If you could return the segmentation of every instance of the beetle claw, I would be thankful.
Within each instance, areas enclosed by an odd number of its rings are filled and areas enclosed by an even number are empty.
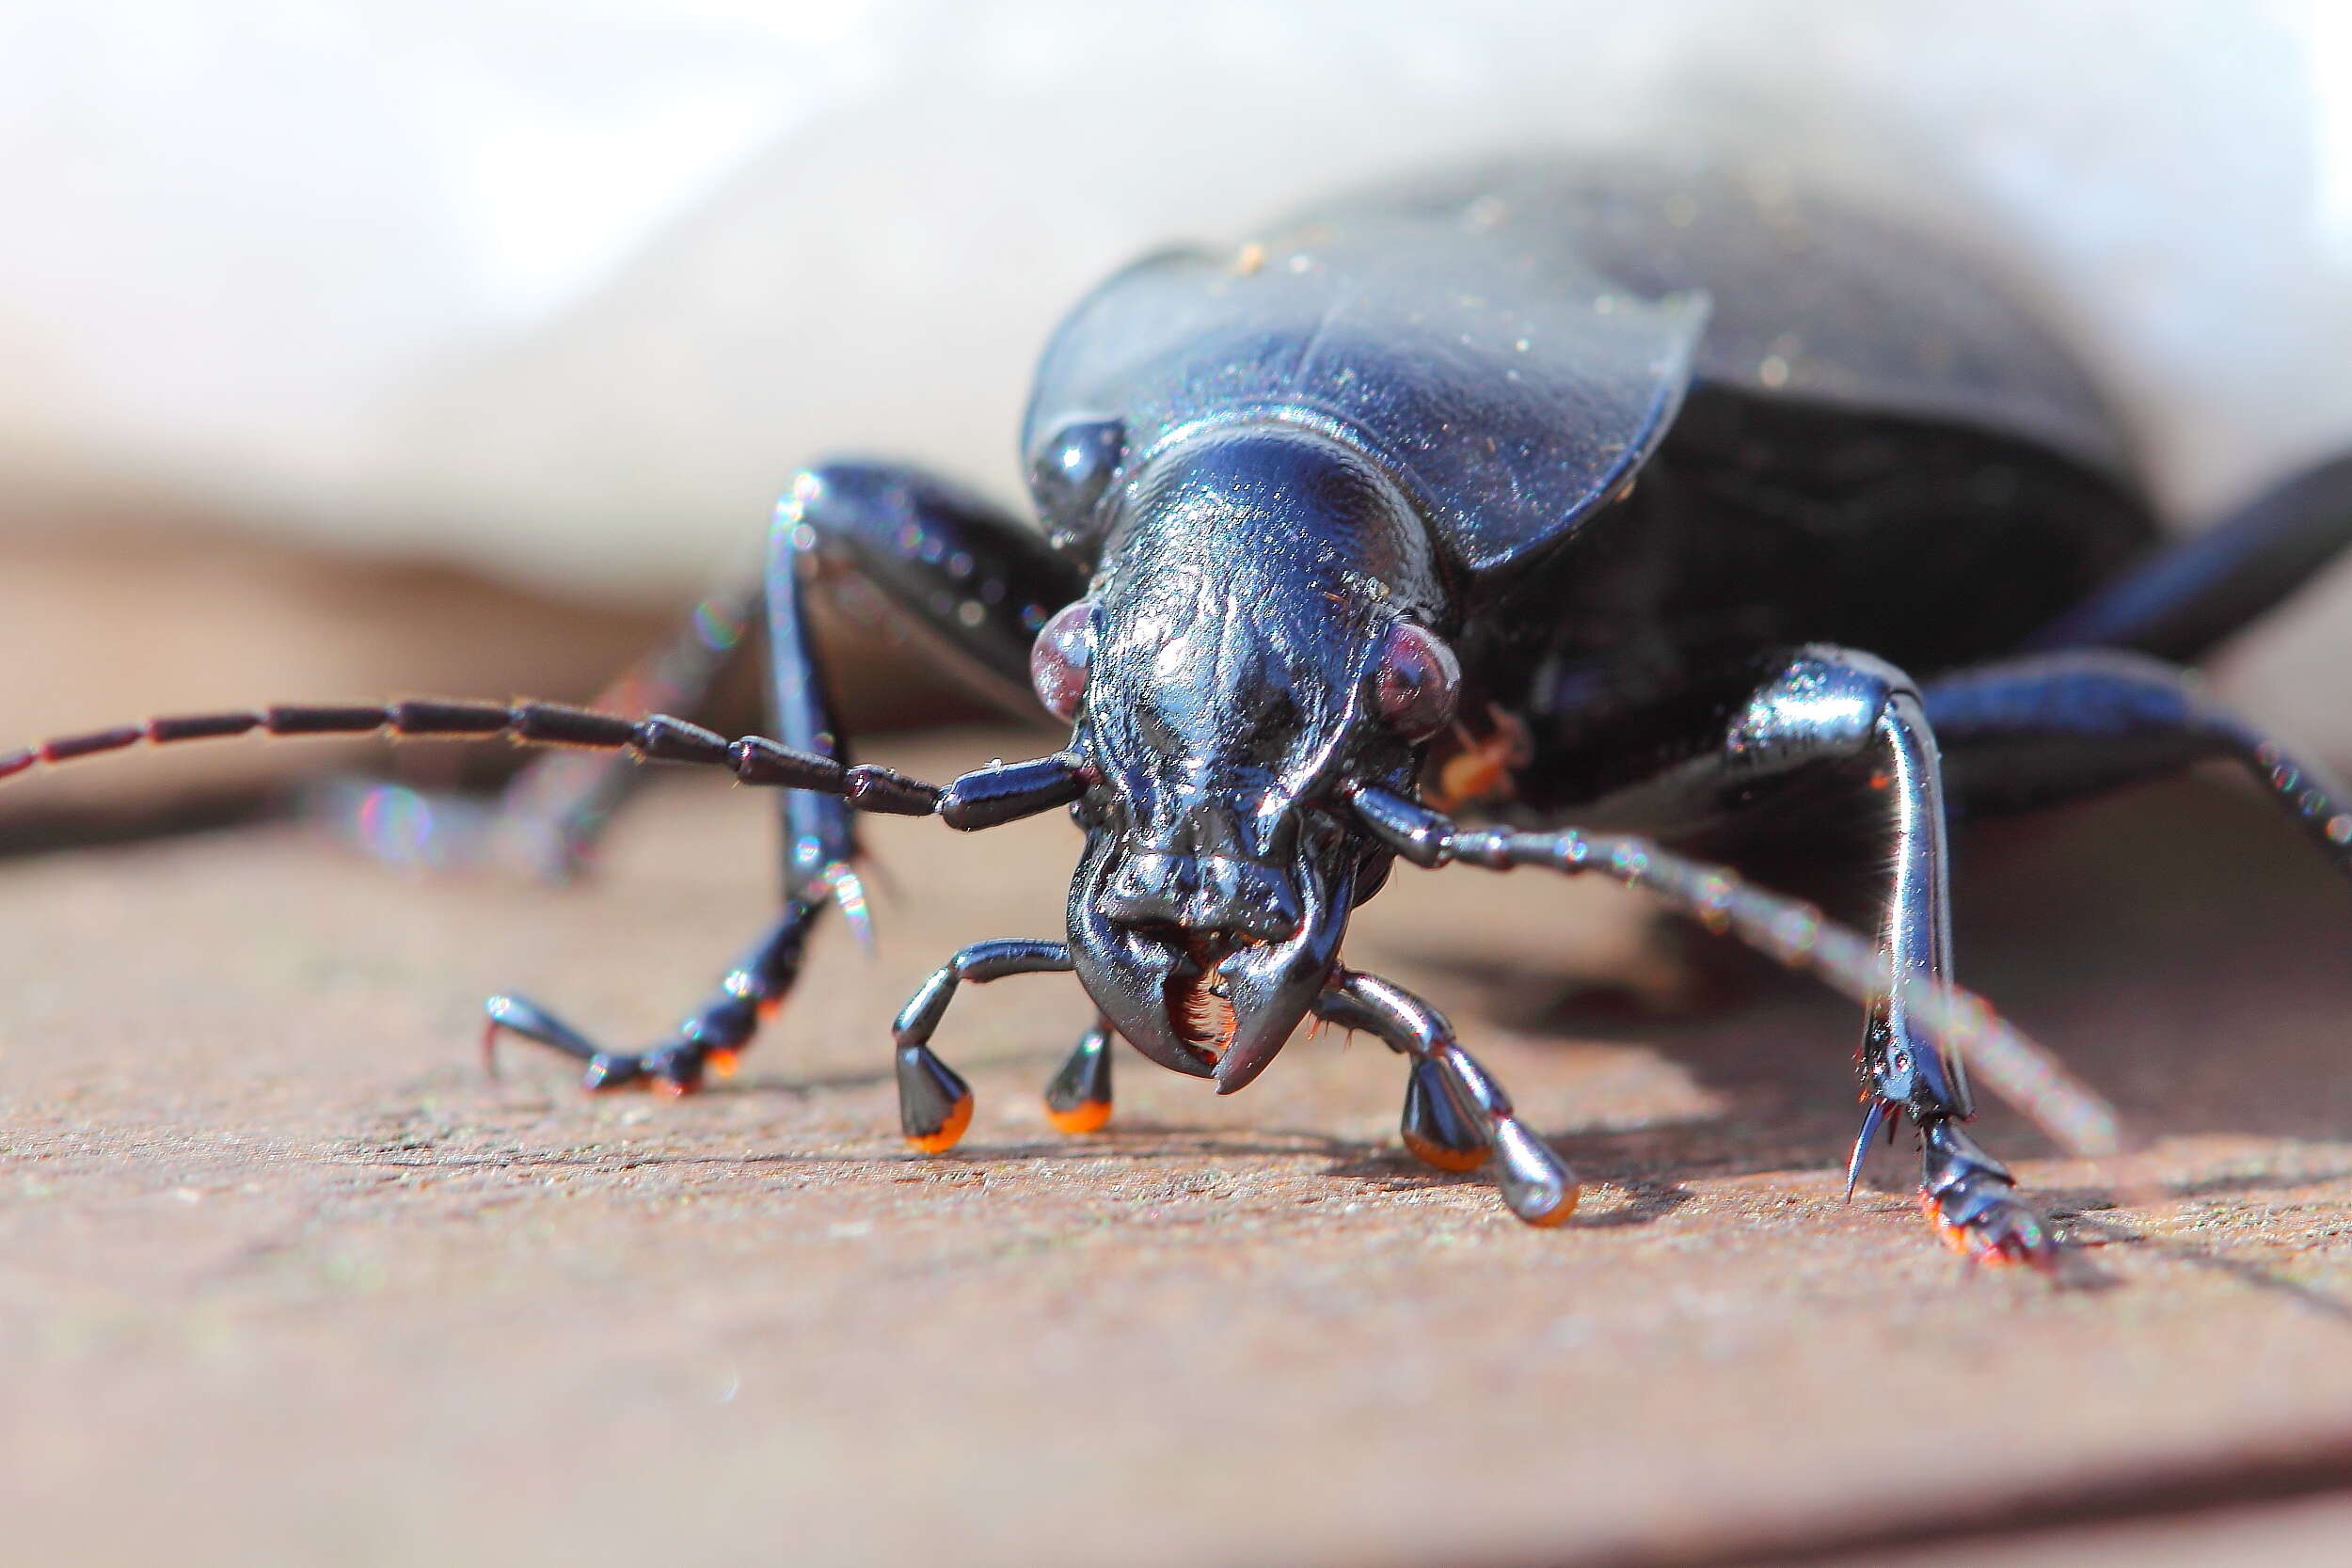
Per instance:
[[[1848,1163],[1843,1196],[1846,1201],[1851,1202],[1863,1165],[1873,1139],[1888,1118],[1890,1103],[1882,1098],[1873,1097],[1870,1101]]]
[[[1921,1209],[1950,1247],[1979,1264],[1994,1267],[2023,1263],[2046,1271],[2056,1267],[2062,1250],[2045,1219],[2035,1209],[2010,1195],[2009,1182],[1987,1173],[1977,1173],[1940,1193],[1921,1192]]]
[[[652,1087],[678,1097],[701,1088],[709,1050],[697,1040],[686,1037],[637,1053],[604,1051],[568,1023],[525,998],[499,994],[485,1005],[487,1019],[481,1045],[488,1075],[497,1078],[496,1043],[501,1034],[511,1033],[539,1043],[584,1064],[580,1086],[590,1093],[630,1087]]]

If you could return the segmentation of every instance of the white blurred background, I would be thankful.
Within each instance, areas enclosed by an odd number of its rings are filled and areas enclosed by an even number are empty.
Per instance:
[[[2136,419],[2160,494],[2184,525],[2352,435],[2352,12],[2328,0],[2069,0],[2064,4],[1737,0],[1114,5],[1066,0],[583,0],[560,8],[505,0],[6,0],[0,32],[0,529],[88,531],[123,516],[402,560],[454,561],[520,584],[646,608],[678,602],[755,541],[778,484],[799,462],[841,450],[907,453],[1013,494],[1012,434],[1030,362],[1056,316],[1101,272],[1156,239],[1225,235],[1323,187],[1466,150],[1550,143],[1637,148],[1702,134],[1762,149],[1967,231],[2038,284]]]
[[[911,451],[1010,490],[1010,436],[1029,360],[1057,312],[1098,273],[1155,238],[1225,234],[1322,186],[1466,149],[1553,142],[1640,145],[1696,128],[1772,148],[1910,202],[1955,206],[2074,314],[2077,336],[2137,410],[2169,499],[2196,511],[2352,431],[2352,12],[2337,5],[2193,0],[1854,6],[1842,0],[1122,6],[1059,0],[588,0],[573,5],[142,0],[10,0],[0,27],[0,483],[198,494],[214,513],[368,546],[455,551],[505,570],[656,594],[686,591],[760,522],[778,482],[800,460],[842,447]]]

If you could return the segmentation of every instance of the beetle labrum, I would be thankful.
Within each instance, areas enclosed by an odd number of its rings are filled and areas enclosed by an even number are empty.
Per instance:
[[[767,631],[771,734],[730,740],[650,707],[688,705],[710,682],[731,639],[690,636],[652,666],[624,712],[436,700],[168,717],[48,741],[0,758],[0,775],[139,744],[258,733],[505,738],[591,749],[531,770],[509,810],[564,854],[582,847],[636,761],[700,763],[783,791],[784,911],[671,1041],[612,1053],[520,996],[491,998],[488,1024],[580,1059],[589,1086],[694,1087],[740,1051],[793,983],[811,925],[830,907],[862,918],[854,812],[934,815],[965,831],[1067,806],[1084,834],[1063,939],[983,941],[955,955],[895,1025],[903,1131],[918,1149],[948,1148],[970,1118],[971,1092],[930,1044],[961,982],[1073,971],[1100,1013],[1046,1092],[1057,1126],[1089,1132],[1108,1117],[1113,1041],[1229,1093],[1247,1085],[1311,1016],[1373,1033],[1409,1059],[1404,1142],[1438,1168],[1488,1168],[1520,1219],[1556,1225],[1575,1209],[1577,1181],[1426,1003],[1340,958],[1350,910],[1378,892],[1393,861],[1591,872],[1654,890],[1671,906],[1861,1000],[1862,1153],[1893,1117],[1917,1131],[1923,1208],[1953,1244],[1983,1259],[2049,1261],[2058,1243],[1969,1133],[1968,1062],[2078,1149],[2113,1141],[2099,1102],[1950,979],[1946,810],[2007,811],[2100,790],[2218,754],[2241,759],[2341,867],[2352,872],[2352,797],[2209,699],[2185,667],[2352,539],[2352,459],[2312,469],[2184,545],[2161,545],[2117,421],[2057,342],[1978,268],[1938,245],[1726,166],[1623,168],[1551,160],[1456,169],[1339,201],[1232,246],[1156,253],[1111,277],[1078,306],[1047,346],[1022,432],[1037,526],[949,482],[895,465],[838,461],[801,472],[778,506],[764,578],[740,602]],[[849,761],[806,624],[811,591],[853,576],[983,689],[1073,726],[1064,750],[932,785]],[[1790,800],[1827,786],[1887,851],[1869,936],[1663,845],[1744,827],[1768,836]]]

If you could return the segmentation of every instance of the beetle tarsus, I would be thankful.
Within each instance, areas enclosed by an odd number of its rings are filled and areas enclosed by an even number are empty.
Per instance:
[[[1983,1264],[2028,1263],[2044,1271],[2057,1266],[2061,1249],[2046,1220],[2034,1209],[2014,1196],[2014,1179],[2003,1164],[1982,1149],[1956,1120],[1947,1117],[1928,1120],[1921,1129],[1925,1150],[1921,1195],[1921,1209],[1950,1247]]]
[[[605,1052],[579,1031],[527,998],[503,993],[488,999],[483,1050],[486,1068],[496,1076],[495,1045],[501,1033],[511,1033],[547,1046],[587,1065],[582,1085],[592,1092],[641,1085],[681,1096],[700,1089],[712,1070],[724,1077],[765,1019],[781,1006],[798,975],[809,930],[830,899],[820,897],[789,900],[785,912],[725,976],[712,997],[682,1024],[671,1040],[637,1053]]]
[[[1432,1168],[1456,1173],[1471,1172],[1486,1163],[1490,1151],[1488,1140],[1472,1120],[1465,1116],[1454,1096],[1446,1089],[1442,1069],[1429,1060],[1417,1060],[1411,1068],[1401,1122],[1401,1138],[1408,1152]]]
[[[1107,1021],[1099,1017],[1082,1037],[1046,1088],[1044,1101],[1049,1120],[1059,1131],[1072,1136],[1093,1132],[1108,1122],[1112,1109],[1112,1080],[1110,1050],[1114,1036]]]
[[[1347,1028],[1367,1030],[1415,1063],[1408,1092],[1405,1137],[1408,1150],[1438,1168],[1461,1170],[1491,1163],[1500,1194],[1515,1216],[1535,1227],[1559,1226],[1574,1213],[1581,1189],[1566,1163],[1518,1118],[1506,1092],[1456,1041],[1450,1022],[1423,1000],[1385,978],[1339,968],[1314,1006],[1316,1016]],[[1420,1096],[1422,1116],[1415,1117],[1415,1096]],[[1438,1112],[1433,1102],[1442,1100],[1447,1110]]]
[[[502,1034],[511,1034],[543,1044],[577,1060],[589,1063],[599,1053],[598,1048],[568,1024],[524,997],[499,993],[485,1003],[486,1021],[481,1046],[485,1067],[490,1077],[498,1076],[496,1045]]]

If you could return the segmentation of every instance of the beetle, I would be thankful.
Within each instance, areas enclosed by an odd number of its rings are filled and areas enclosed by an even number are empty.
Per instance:
[[[2080,797],[2221,754],[2242,761],[2344,870],[2352,874],[2352,796],[2208,696],[2187,667],[2352,539],[2352,458],[2316,467],[2186,543],[2163,544],[2121,425],[2079,365],[1989,271],[1955,248],[1724,160],[1620,166],[1550,157],[1440,170],[1337,199],[1236,244],[1147,255],[1087,295],[1046,346],[1021,432],[1034,522],[943,478],[885,462],[833,461],[800,472],[776,508],[764,574],[624,687],[612,712],[538,704],[304,705],[161,719],[48,741],[0,758],[0,775],[135,745],[249,733],[485,736],[590,749],[529,770],[504,811],[563,863],[583,851],[641,760],[700,763],[783,791],[783,911],[671,1040],[611,1052],[522,996],[491,998],[485,1044],[516,1034],[581,1061],[588,1087],[694,1088],[731,1063],[796,979],[809,930],[828,908],[864,921],[854,813],[935,815],[963,831],[1066,807],[1083,834],[1062,939],[983,941],[953,956],[894,1025],[903,1132],[923,1151],[950,1148],[970,1119],[971,1092],[930,1045],[958,986],[1025,973],[1073,972],[1099,1013],[1046,1091],[1054,1122],[1085,1132],[1108,1117],[1113,1040],[1228,1094],[1248,1085],[1311,1017],[1373,1032],[1409,1059],[1403,1142],[1439,1169],[1490,1168],[1513,1213],[1549,1226],[1574,1211],[1577,1181],[1425,1001],[1341,961],[1350,911],[1379,891],[1394,861],[1595,872],[1634,885],[1863,1001],[1863,1120],[1847,1183],[1880,1129],[1915,1129],[1924,1212],[1953,1245],[1985,1261],[2053,1261],[2058,1241],[1968,1131],[1971,1061],[2076,1148],[2108,1148],[2113,1130],[2097,1100],[1950,979],[1947,821]],[[850,759],[809,629],[810,595],[830,583],[884,604],[954,673],[1072,727],[1061,751],[932,785]],[[1867,936],[1671,846],[1724,842],[1810,848],[1827,815],[1882,847]],[[766,627],[770,734],[731,740],[654,707],[691,705],[751,623]]]

